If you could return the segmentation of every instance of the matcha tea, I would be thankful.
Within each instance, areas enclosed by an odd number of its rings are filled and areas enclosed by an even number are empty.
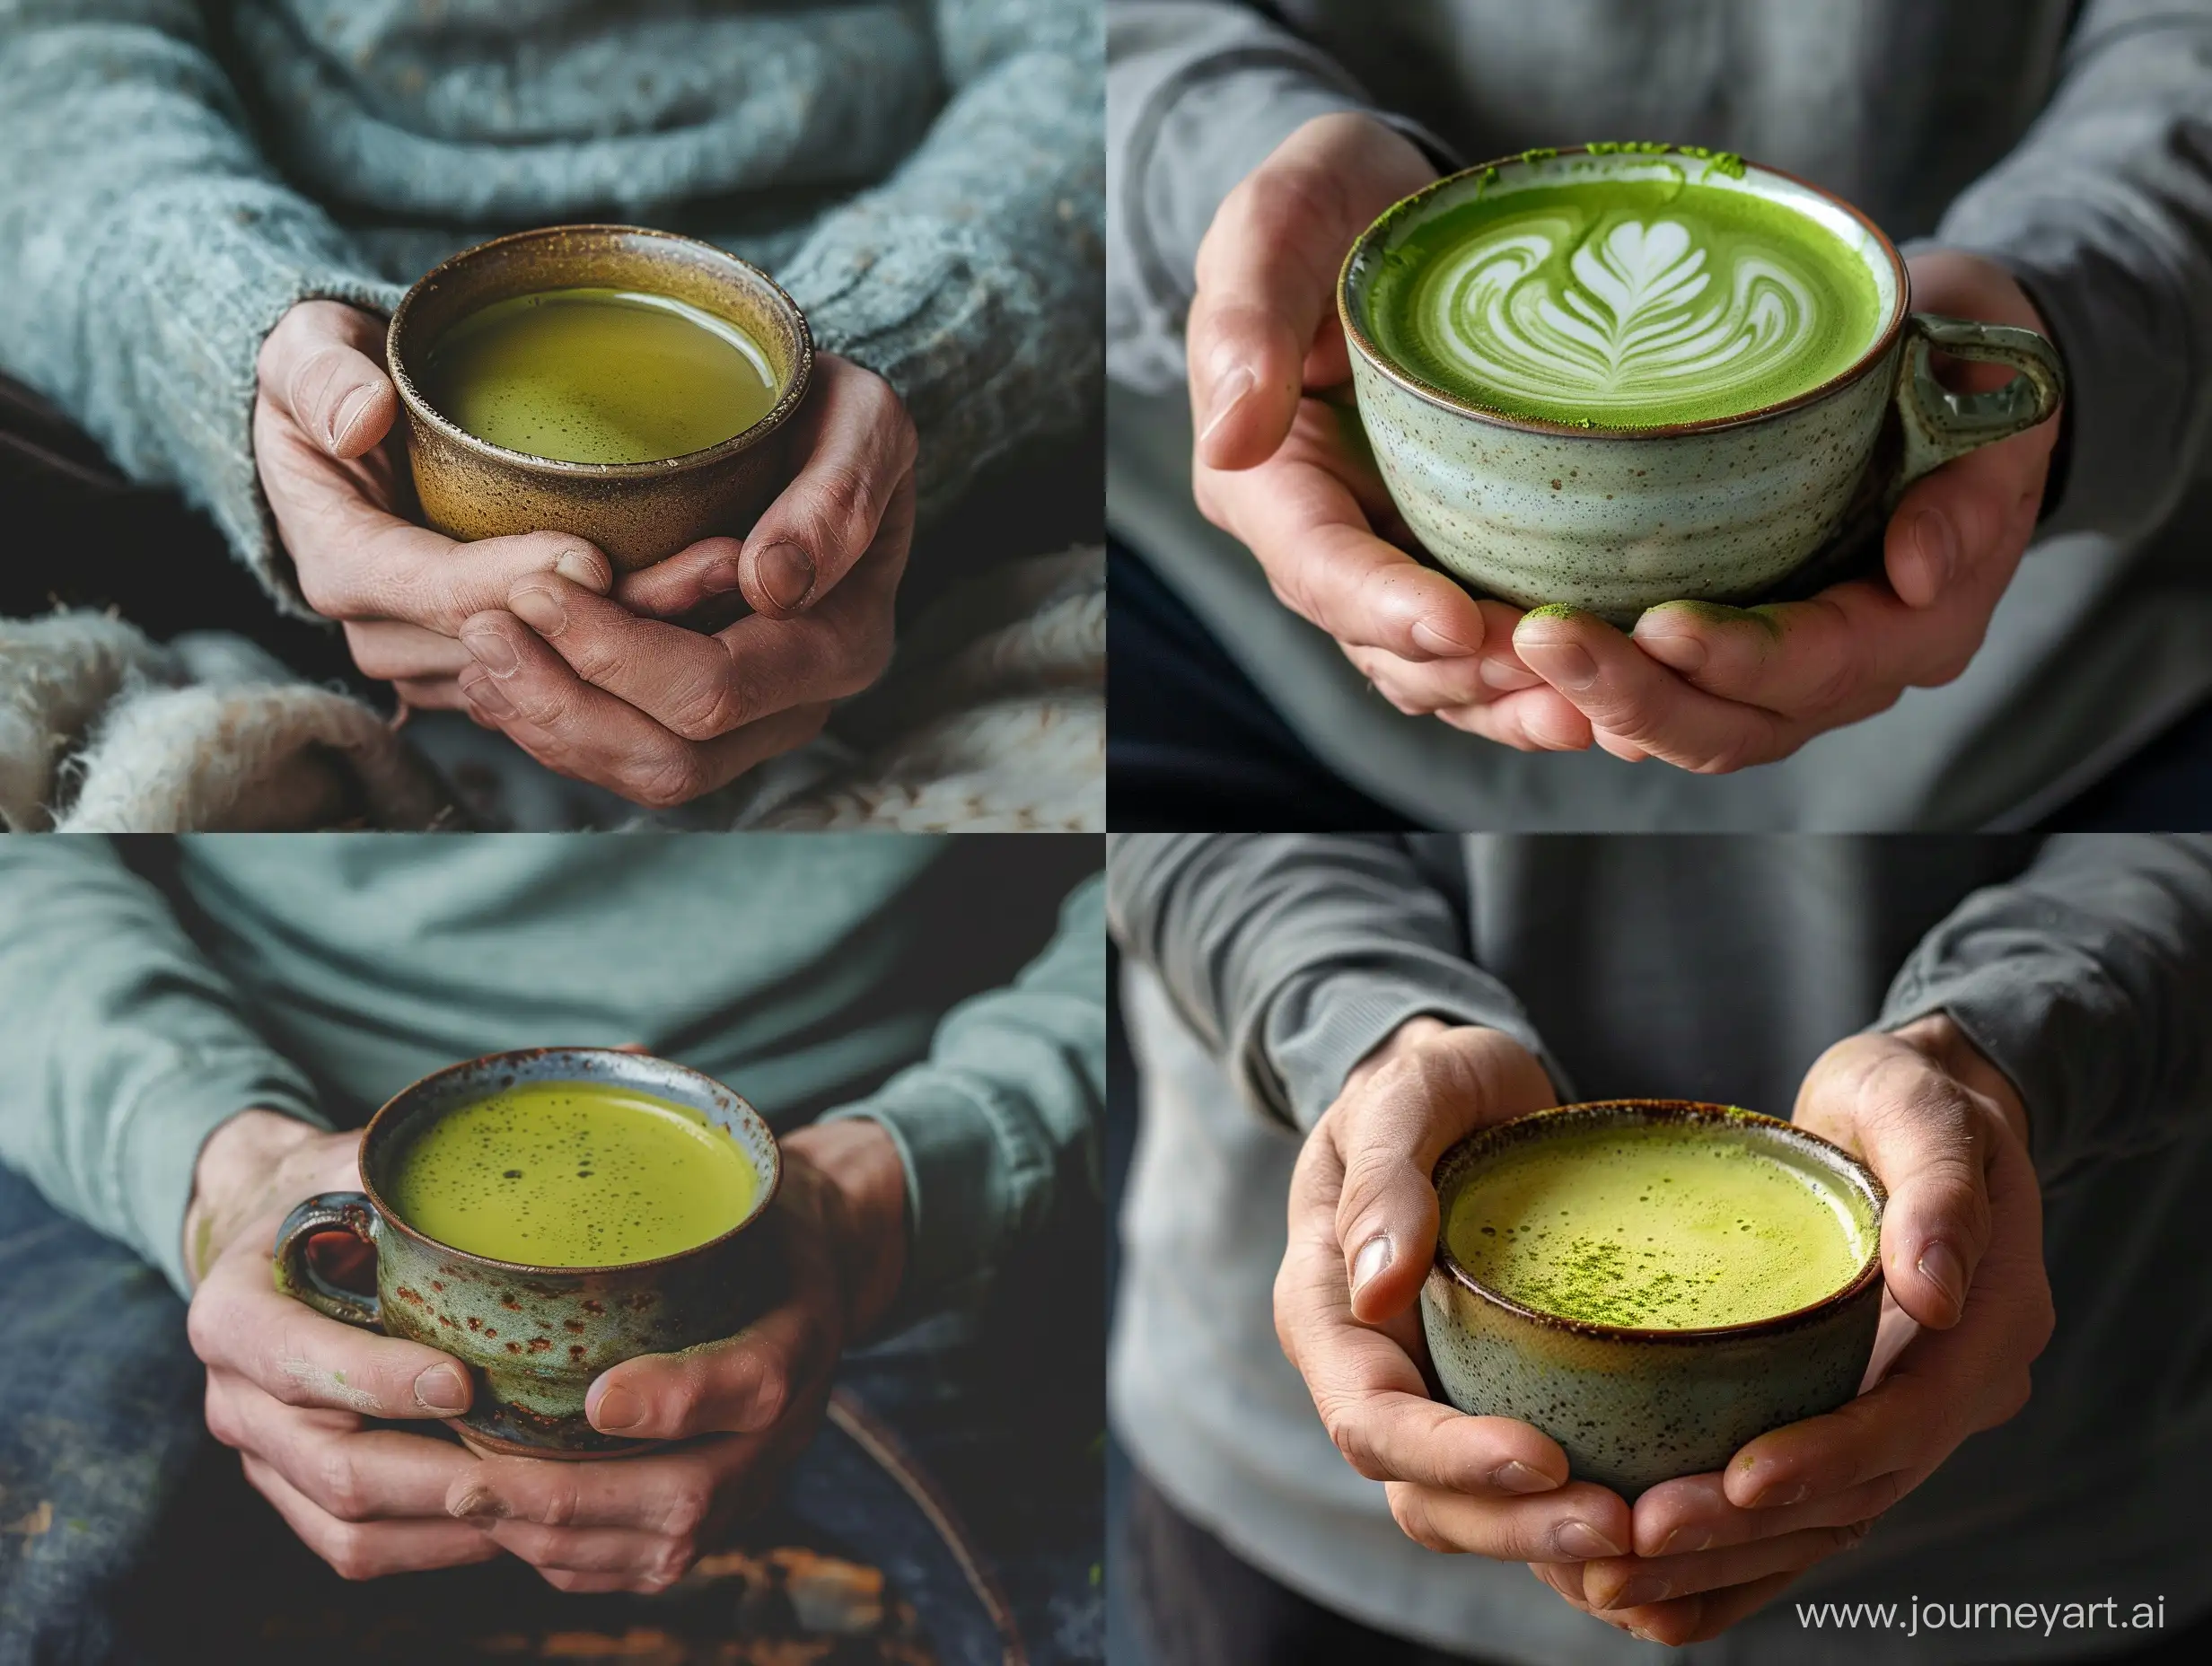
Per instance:
[[[501,300],[463,318],[434,344],[423,371],[423,391],[431,405],[464,431],[506,449],[558,460],[609,464],[666,460],[712,447],[749,428],[772,409],[779,393],[763,350],[733,324],[674,298],[602,288],[565,288]]]
[[[520,1084],[441,1116],[396,1155],[388,1195],[392,1209],[407,1223],[444,1245],[496,1259],[548,1267],[609,1266],[666,1256],[707,1242],[738,1224],[751,1207],[759,1183],[751,1161],[734,1140],[689,1109],[632,1089],[602,1083],[536,1083]]]
[[[1652,1328],[1698,1328],[1752,1321],[1809,1306],[1849,1285],[1872,1249],[1870,1217],[1856,1195],[1821,1171],[1724,1132],[1663,1124],[1584,1129],[1516,1145],[1468,1181],[1452,1200],[1444,1237],[1453,1255],[1479,1282],[1529,1308],[1596,1323]]]
[[[1479,406],[1511,416],[1603,427],[1648,427],[1742,415],[1805,391],[1847,370],[1876,339],[1885,318],[1875,280],[1858,254],[1827,227],[1786,205],[1683,176],[1669,180],[1597,179],[1475,196],[1417,227],[1382,258],[1365,305],[1367,329],[1385,354],[1425,381]]]

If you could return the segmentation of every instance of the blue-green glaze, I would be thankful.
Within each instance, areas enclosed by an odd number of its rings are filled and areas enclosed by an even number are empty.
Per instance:
[[[1839,1148],[1789,1124],[1731,1108],[1665,1100],[1604,1101],[1538,1113],[1477,1133],[1446,1151],[1434,1172],[1442,1210],[1434,1265],[1421,1293],[1421,1316],[1432,1361],[1448,1401],[1463,1413],[1513,1417],[1542,1430],[1566,1451],[1573,1477],[1603,1485],[1630,1499],[1665,1478],[1720,1470],[1741,1447],[1767,1430],[1835,1409],[1856,1395],[1872,1355],[1881,1306],[1880,1223],[1886,1195],[1875,1177]],[[1759,1321],[1701,1330],[1639,1329],[1568,1320],[1527,1309],[1478,1284],[1451,1255],[1442,1227],[1458,1191],[1498,1153],[1523,1142],[1606,1122],[1707,1122],[1734,1136],[1774,1141],[1836,1176],[1866,1206],[1870,1252],[1855,1280],[1833,1296],[1805,1309]]]
[[[1366,288],[1385,254],[1416,226],[1475,196],[1521,184],[1656,177],[1682,164],[1651,153],[1577,150],[1502,159],[1442,180],[1383,212],[1349,250],[1337,294],[1360,414],[1385,483],[1405,522],[1440,566],[1476,589],[1522,607],[1569,604],[1625,627],[1653,605],[1686,599],[1741,602],[1760,599],[1824,552],[1856,504],[1892,505],[1911,480],[1958,455],[2039,424],[2056,411],[2064,389],[2057,350],[2032,330],[1909,313],[1909,278],[1893,246],[1863,215],[1788,175],[1747,163],[1737,175],[1707,168],[1703,184],[1747,190],[1813,212],[1865,260],[1887,309],[1882,333],[1845,373],[1795,398],[1733,417],[1646,428],[1582,427],[1493,413],[1421,380],[1384,355],[1364,324]],[[2001,390],[1965,399],[1947,393],[1925,369],[1930,342],[1952,354],[2008,364],[2022,373]],[[1903,443],[1876,451],[1892,412]]]
[[[380,1109],[363,1134],[364,1193],[323,1193],[294,1208],[276,1237],[277,1287],[333,1318],[421,1342],[454,1356],[470,1370],[475,1392],[470,1411],[451,1422],[473,1448],[534,1457],[587,1458],[620,1454],[651,1445],[599,1433],[583,1411],[590,1381],[613,1365],[641,1354],[673,1351],[734,1334],[767,1306],[783,1275],[778,1240],[759,1223],[780,1181],[780,1155],[768,1127],[742,1099],[714,1080],[668,1061],[601,1048],[548,1048],[495,1055],[449,1067],[409,1086]],[[416,1123],[524,1081],[597,1081],[636,1088],[698,1111],[731,1135],[752,1162],[760,1184],[747,1218],[717,1240],[675,1255],[615,1267],[568,1269],[522,1267],[463,1252],[429,1240],[394,1216],[384,1198],[390,1161]],[[377,1296],[365,1300],[317,1278],[302,1251],[316,1232],[348,1231],[377,1248]]]

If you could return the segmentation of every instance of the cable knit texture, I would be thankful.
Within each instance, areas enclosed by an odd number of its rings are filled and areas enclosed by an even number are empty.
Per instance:
[[[915,415],[925,513],[941,509],[1019,439],[1074,430],[1100,395],[1102,259],[1102,47],[1094,0],[824,0],[769,9],[683,0],[0,0],[0,368],[54,398],[137,480],[176,485],[206,508],[283,606],[304,612],[258,486],[249,435],[256,354],[269,328],[298,300],[327,296],[383,311],[428,263],[481,238],[527,226],[611,217],[698,234],[770,266],[807,311],[820,342],[884,375]]]

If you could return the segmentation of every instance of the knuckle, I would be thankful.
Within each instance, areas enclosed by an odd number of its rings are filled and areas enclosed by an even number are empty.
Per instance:
[[[817,525],[815,542],[839,541],[855,522],[876,519],[873,482],[865,471],[848,464],[827,464],[818,469],[812,482],[806,513]]]
[[[1399,1482],[1385,1488],[1392,1519],[1407,1537],[1428,1550],[1450,1554],[1458,1548],[1437,1526],[1431,1505],[1420,1488]]]
[[[1339,1396],[1325,1395],[1320,1407],[1323,1425],[1345,1460],[1357,1472],[1370,1480],[1388,1480],[1390,1477],[1374,1455],[1371,1435],[1363,1420],[1352,1413]]]
[[[575,1482],[565,1477],[550,1482],[540,1495],[538,1507],[532,1518],[547,1527],[566,1527],[575,1522],[581,1513],[581,1503]]]
[[[733,674],[728,671],[689,678],[672,692],[660,716],[664,726],[689,741],[704,741],[716,737],[740,725],[748,716],[748,704],[737,690]]]
[[[672,1540],[689,1543],[705,1528],[711,1508],[711,1495],[696,1485],[677,1489],[670,1497],[661,1526],[662,1532]]]
[[[329,1513],[345,1521],[361,1521],[368,1513],[368,1502],[362,1478],[345,1442],[333,1442],[316,1458],[313,1482],[317,1500]]]
[[[319,1554],[341,1578],[350,1582],[363,1582],[375,1577],[379,1571],[367,1533],[360,1526],[348,1522],[342,1522],[324,1535],[323,1542],[317,1548]]]
[[[636,802],[650,808],[672,809],[689,802],[704,790],[705,783],[699,761],[686,744],[659,749],[654,754],[636,759],[627,769],[628,794]]]

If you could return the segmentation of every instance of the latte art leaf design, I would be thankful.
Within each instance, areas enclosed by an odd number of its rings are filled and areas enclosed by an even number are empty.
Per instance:
[[[1681,220],[1621,220],[1576,244],[1567,221],[1521,222],[1492,238],[1470,241],[1429,272],[1421,298],[1432,348],[1467,376],[1509,394],[1533,399],[1566,399],[1597,413],[1650,404],[1693,389],[1708,396],[1766,380],[1821,342],[1827,333],[1816,285],[1770,251],[1741,248],[1717,261]]]

